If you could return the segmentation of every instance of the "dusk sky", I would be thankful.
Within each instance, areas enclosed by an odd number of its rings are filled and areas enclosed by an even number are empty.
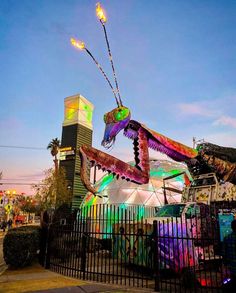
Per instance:
[[[193,137],[224,146],[236,147],[236,1],[200,0],[187,0],[183,1],[159,0],[109,0],[101,2],[106,11],[108,19],[106,26],[118,78],[123,104],[131,109],[132,119],[139,121],[156,131],[191,147]],[[103,115],[116,106],[112,93],[106,82],[86,53],[77,50],[70,45],[70,38],[74,37],[83,40],[89,49],[102,65],[106,73],[112,78],[102,27],[95,15],[96,0],[0,0],[0,101],[0,169],[3,173],[3,182],[36,183],[43,178],[43,171],[53,166],[51,154],[45,149],[52,138],[61,137],[64,114],[64,98],[79,93],[95,105],[93,120],[94,129],[93,146],[102,150],[101,142],[104,130]],[[126,161],[132,160],[132,143],[120,133],[113,148],[109,153]],[[29,185],[1,185],[0,190],[15,189],[19,192],[32,193]],[[12,148],[8,146],[23,147],[34,147],[40,149]],[[153,151],[150,155],[158,157]]]

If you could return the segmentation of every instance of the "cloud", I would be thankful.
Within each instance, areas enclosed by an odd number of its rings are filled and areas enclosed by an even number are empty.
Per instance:
[[[210,108],[210,107],[209,103],[199,103],[193,102],[195,103],[181,103],[177,105],[177,106],[181,113],[179,114],[184,115],[192,115],[208,117],[212,117],[216,115],[217,115],[218,111]]]
[[[39,171],[41,172],[37,172],[30,174],[26,174],[18,175],[18,178],[21,180],[40,180],[44,177],[45,177],[44,171]]]
[[[190,116],[201,117],[205,118],[212,119],[212,125],[216,127],[219,126],[225,126],[233,128],[236,128],[236,118],[235,118],[225,113],[232,110],[232,107],[228,107],[229,104],[225,105],[224,100],[222,99],[216,99],[213,103],[209,101],[204,101],[188,103],[181,103],[177,105],[178,110],[179,108],[178,114],[182,117]]]
[[[213,125],[217,126],[219,125],[230,126],[234,128],[236,128],[236,118],[235,118],[228,116],[221,116],[221,117],[214,121],[213,124]]]
[[[204,139],[206,141],[207,141],[220,145],[227,147],[234,147],[235,149],[236,143],[236,135],[235,137],[234,133],[228,132],[220,132],[218,133],[213,133],[205,136]]]

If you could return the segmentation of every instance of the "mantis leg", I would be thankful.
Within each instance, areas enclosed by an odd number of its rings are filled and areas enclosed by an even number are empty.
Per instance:
[[[135,166],[132,166],[114,157],[92,147],[84,145],[80,148],[81,164],[81,179],[87,189],[95,195],[98,191],[93,187],[88,176],[87,168],[88,162],[101,168],[104,171],[108,171],[108,173],[111,173],[118,178],[124,179],[138,184],[143,184],[148,183],[149,179],[149,169],[150,171],[149,161],[148,146],[147,137],[145,131],[141,127],[138,133],[138,137],[134,141]]]

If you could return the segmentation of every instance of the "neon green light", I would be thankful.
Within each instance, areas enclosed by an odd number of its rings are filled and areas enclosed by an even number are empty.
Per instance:
[[[153,177],[161,177],[163,178],[178,174],[178,173],[182,172],[180,170],[176,170],[166,171],[162,168],[158,168],[158,170],[151,170],[150,172],[150,176]],[[175,179],[175,181],[183,182],[183,177],[181,176],[177,176]]]
[[[140,220],[143,218],[144,218],[145,212],[144,206],[140,206],[142,207],[139,207],[137,215],[137,218],[135,219]]]
[[[99,192],[103,191],[105,187],[111,183],[114,179],[113,175],[111,174],[109,174],[103,177],[101,182],[100,185],[98,192]]]
[[[86,116],[87,122],[91,123],[92,121],[92,110],[90,106],[89,108],[89,105],[84,104],[83,106],[83,110],[87,111],[86,112]]]
[[[128,108],[124,107],[120,107],[116,109],[115,108],[114,117],[116,121],[121,121],[128,117],[128,116],[130,112]]]

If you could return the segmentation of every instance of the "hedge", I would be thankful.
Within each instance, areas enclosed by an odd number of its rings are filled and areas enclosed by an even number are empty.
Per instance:
[[[3,251],[4,259],[7,265],[11,267],[16,268],[23,267],[31,264],[37,253],[39,249],[40,237],[40,228],[36,226],[22,226],[22,227],[11,229],[8,231],[4,238],[3,245]]]

